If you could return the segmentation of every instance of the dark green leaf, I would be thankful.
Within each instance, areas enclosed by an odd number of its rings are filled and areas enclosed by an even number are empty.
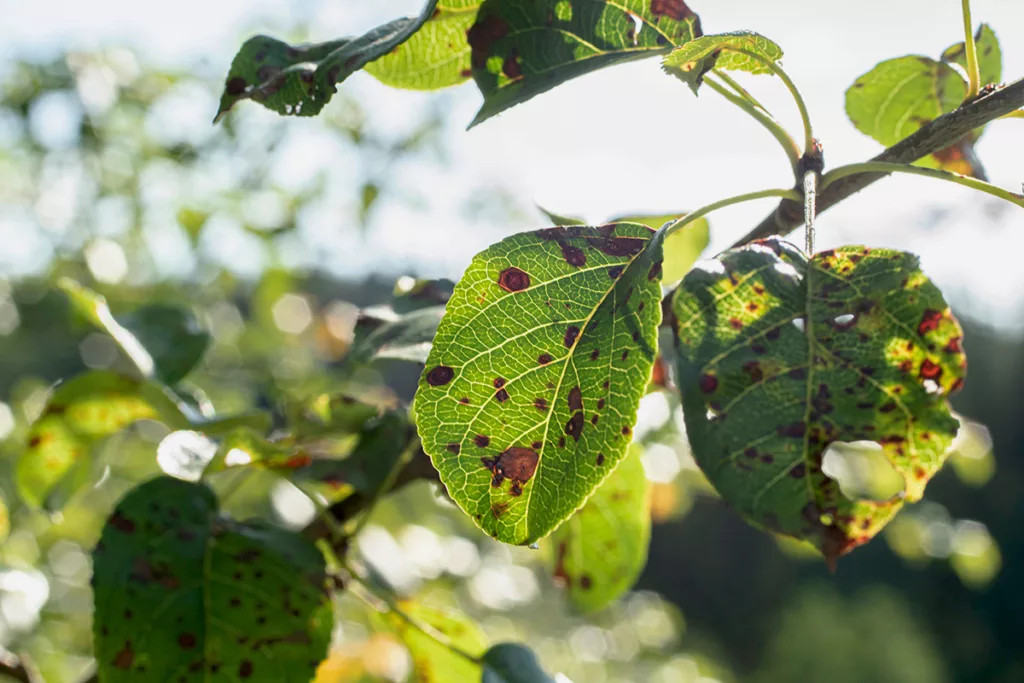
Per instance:
[[[206,486],[163,477],[138,486],[123,498],[108,521],[94,553],[95,652],[100,680],[106,683],[163,683],[167,680],[210,683],[248,681],[255,683],[307,683],[326,654],[334,621],[322,556],[312,543],[296,534],[260,524],[241,524],[219,517],[216,497]]]
[[[238,100],[251,99],[280,114],[310,116],[318,114],[336,92],[338,84],[370,62],[382,57],[403,43],[432,16],[438,0],[429,0],[420,16],[398,19],[378,27],[355,39],[343,39],[318,44],[294,46],[266,36],[255,36],[245,42],[234,59],[226,81],[217,116],[218,121]]]
[[[202,329],[192,313],[177,307],[161,304],[151,304],[123,317],[124,326],[130,330],[154,360],[156,378],[171,386],[186,377],[202,359],[210,342],[210,335]]]
[[[471,125],[475,125],[508,108],[549,90],[564,82],[606,66],[664,53],[701,35],[699,18],[683,0],[598,0],[546,2],[531,0],[485,0],[469,33],[473,77],[484,96],[484,103]]]
[[[435,90],[459,84],[470,78],[470,48],[467,39],[467,32],[473,24],[482,0],[439,0],[436,11],[430,19],[404,43],[395,50],[366,66],[366,71],[389,86],[417,90]]]
[[[453,499],[488,533],[506,543],[528,544],[544,536],[576,510],[626,453],[639,402],[651,373],[660,319],[661,246],[647,226],[623,223],[598,227],[553,228],[512,236],[477,255],[457,286],[439,328],[416,397],[417,422],[425,451],[430,455]]]
[[[696,94],[706,73],[714,68],[743,71],[756,74],[768,74],[773,73],[768,63],[775,63],[783,57],[782,49],[771,40],[756,33],[746,31],[700,37],[686,43],[669,54],[663,61],[663,68],[669,73],[676,76],[688,84]]]
[[[371,362],[378,359],[394,359],[420,363],[425,363],[429,353],[434,335],[445,310],[444,306],[434,306],[412,312],[379,326],[370,334],[355,344],[346,360],[358,364]]]
[[[26,450],[18,462],[15,478],[20,496],[32,506],[42,506],[56,486],[75,472],[76,466],[82,465],[80,472],[87,472],[93,447],[101,440],[140,420],[147,419],[161,420],[176,428],[186,428],[188,423],[175,402],[161,387],[106,371],[95,371],[78,376],[56,388],[42,414],[30,428]]]
[[[981,85],[1002,83],[1002,75],[1003,69],[1001,48],[997,36],[989,25],[982,23],[975,35],[976,48],[978,57]],[[967,61],[964,41],[945,49],[942,55],[942,61],[957,64],[966,70]]]
[[[556,683],[553,679],[543,670],[532,651],[522,645],[514,643],[501,643],[490,648],[485,654],[483,658],[484,667],[482,683]]]
[[[813,543],[830,561],[872,538],[905,502],[920,500],[927,482],[940,468],[959,425],[948,409],[946,398],[961,388],[966,364],[959,327],[937,287],[919,269],[917,257],[898,251],[849,246],[807,257],[789,244],[775,238],[727,252],[689,272],[672,302],[679,353],[678,372],[687,431],[696,461],[723,498],[756,525]],[[835,480],[822,472],[823,455],[832,443],[859,441],[879,443],[885,459],[904,481],[904,492],[886,501],[852,500],[843,496]]]
[[[62,278],[57,284],[66,294],[74,309],[84,318],[109,334],[138,369],[142,377],[153,377],[155,372],[155,365],[152,357],[138,339],[115,319],[108,306],[105,297],[94,292],[67,278]]]
[[[397,281],[393,291],[393,295],[391,307],[398,315],[438,305],[446,304],[454,289],[454,282],[447,279],[415,279],[408,277],[402,277]]]
[[[583,507],[551,534],[551,544],[554,549],[553,575],[556,581],[567,589],[570,602],[583,613],[601,610],[619,598],[633,586],[646,562],[651,522],[649,508],[650,485],[644,472],[639,449],[634,447],[609,477],[594,492]]]
[[[487,649],[488,641],[481,629],[465,615],[454,611],[436,608],[411,601],[404,601],[398,604],[402,611],[419,625],[431,631],[430,635],[394,614],[390,615],[389,622],[408,649],[412,658],[414,672],[413,676],[416,681],[432,682],[478,681],[482,675],[480,665],[455,652],[432,636],[437,635],[443,641],[452,645],[472,657],[480,657]]]

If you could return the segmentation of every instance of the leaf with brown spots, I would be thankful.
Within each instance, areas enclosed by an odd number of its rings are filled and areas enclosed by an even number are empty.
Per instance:
[[[413,679],[418,682],[429,683],[443,683],[449,681],[479,681],[482,674],[480,665],[467,659],[462,655],[443,645],[433,635],[439,635],[442,639],[470,656],[479,657],[487,650],[489,643],[487,637],[476,623],[465,615],[453,610],[435,607],[407,600],[398,603],[399,609],[414,622],[430,631],[432,636],[391,612],[381,619],[394,631],[409,650],[413,666]]]
[[[377,27],[357,38],[336,40],[323,43],[292,46],[275,38],[259,35],[248,39],[238,51],[229,70],[215,121],[223,117],[239,100],[251,99],[282,115],[316,116],[333,96],[339,83],[372,61],[382,58],[406,41],[433,16],[439,0],[428,0],[424,9],[418,16],[398,19]]]
[[[617,0],[568,0],[545,2],[530,0],[485,0],[468,35],[473,78],[484,96],[484,103],[471,125],[475,125],[517,104],[524,102],[569,80],[607,66],[665,53],[701,35],[700,20],[682,0]]]
[[[811,542],[830,560],[871,539],[906,502],[920,500],[928,480],[941,468],[959,425],[947,406],[947,397],[961,387],[967,362],[958,342],[962,334],[939,290],[920,270],[916,256],[894,250],[849,246],[807,257],[794,246],[775,238],[727,252],[696,267],[684,280],[673,299],[678,355],[678,373],[687,431],[696,460],[722,497],[756,525]],[[836,481],[822,471],[824,452],[834,442],[872,441],[881,445],[884,458],[905,481],[902,493],[886,501],[854,500],[844,497]]]
[[[743,71],[756,74],[771,74],[773,70],[766,64],[779,61],[783,55],[782,49],[770,39],[753,32],[745,31],[699,37],[672,51],[663,61],[662,66],[666,72],[684,81],[696,95],[706,73],[715,68],[724,70]]]
[[[311,542],[296,534],[260,524],[241,524],[219,517],[215,494],[205,486],[161,476],[132,490],[118,503],[93,554],[94,563],[93,588],[95,594],[94,643],[99,678],[106,683],[162,683],[175,671],[173,680],[188,683],[237,683],[240,679],[257,683],[298,683],[312,680],[318,662],[325,658],[334,622],[323,557]]]
[[[651,374],[661,313],[659,281],[647,278],[653,264],[661,260],[661,241],[644,225],[623,223],[598,227],[554,228],[512,236],[476,256],[447,306],[416,395],[417,424],[424,450],[430,455],[453,499],[490,535],[509,544],[527,544],[541,538],[572,514],[625,455],[639,402]],[[530,287],[513,291],[501,285],[501,274],[513,267],[529,274]],[[536,452],[532,467],[505,467],[513,453]],[[599,452],[607,459],[603,467],[595,465]],[[567,259],[566,252],[582,254],[584,259]]]
[[[594,492],[583,507],[552,533],[548,545],[555,581],[565,589],[572,605],[582,612],[594,612],[607,607],[632,587],[646,563],[651,524],[650,511],[650,484],[646,478],[640,457],[640,449],[634,446],[613,472]],[[599,453],[594,462],[598,467],[607,466]]]
[[[415,90],[437,90],[465,82],[471,77],[470,64],[470,48],[466,34],[473,24],[482,0],[439,0],[434,14],[405,42],[384,56],[366,65],[365,70],[383,83],[393,87]]]

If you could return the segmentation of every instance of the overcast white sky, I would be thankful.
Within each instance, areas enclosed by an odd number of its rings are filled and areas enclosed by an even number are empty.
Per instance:
[[[469,132],[463,132],[481,100],[471,85],[457,89],[450,138],[455,167],[445,183],[463,178],[490,179],[513,188],[517,195],[563,213],[581,214],[596,220],[621,212],[687,210],[733,194],[792,183],[786,162],[771,137],[709,91],[696,98],[684,86],[662,74],[656,60],[645,60],[587,76],[524,104]],[[960,37],[960,3],[955,0],[862,0],[858,2],[809,2],[805,0],[692,0],[707,33],[751,28],[772,38],[786,50],[785,66],[804,94],[830,166],[866,159],[879,151],[878,145],[852,128],[843,111],[843,92],[855,78],[883,59],[913,53],[935,56]],[[223,71],[243,35],[253,30],[277,31],[302,18],[312,19],[315,40],[360,32],[388,18],[418,12],[418,0],[367,2],[356,0],[181,0],[143,3],[125,0],[0,0],[0,60],[25,53],[45,54],[66,46],[93,47],[113,42],[137,46],[155,60],[187,62],[201,56]],[[957,186],[913,177],[899,177],[879,183],[820,218],[819,246],[855,242],[904,248],[921,254],[927,271],[970,303],[970,313],[984,318],[1013,314],[1015,326],[1024,293],[1024,211],[1007,204],[992,218],[994,200]],[[441,208],[417,215],[402,207],[384,207],[369,245],[379,259],[431,275],[457,277],[474,253],[487,246],[500,232],[453,221]],[[1018,190],[1024,178],[1024,119],[994,122],[979,147],[992,182]],[[1020,0],[974,0],[974,20],[992,23],[1003,42],[1005,76],[1024,75],[1024,3]],[[375,115],[400,129],[422,105],[438,95],[391,90],[360,74],[344,85],[360,95]],[[771,201],[728,209],[712,216],[714,247],[723,248],[754,225],[773,205]],[[743,81],[795,132],[800,126],[782,84],[764,76]],[[940,215],[937,229],[923,230],[921,225]],[[439,235],[446,246],[442,259],[436,258]],[[430,178],[408,178],[430,188]]]

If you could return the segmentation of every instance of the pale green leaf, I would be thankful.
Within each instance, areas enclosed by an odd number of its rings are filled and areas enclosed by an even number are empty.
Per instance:
[[[1002,53],[997,36],[989,25],[982,23],[975,34],[975,41],[978,59],[981,85],[1002,83],[1003,74]],[[941,61],[954,63],[966,70],[967,63],[965,46],[964,42],[960,42],[944,50]]]
[[[665,53],[701,35],[700,20],[683,0],[563,0],[543,2],[532,0],[485,0],[469,33],[473,77],[484,96],[484,103],[471,125],[475,125],[512,106],[524,102],[569,80],[607,66]]]
[[[594,612],[607,607],[632,587],[646,563],[651,521],[649,508],[650,485],[645,475],[638,448],[634,447],[613,472],[594,492],[583,507],[552,533],[550,541],[553,552],[553,575],[556,582],[565,587],[570,601],[581,612]]]
[[[706,73],[714,68],[747,72],[755,74],[771,74],[772,70],[769,64],[779,61],[783,55],[782,49],[770,39],[756,33],[745,31],[699,37],[672,51],[663,61],[663,68],[669,73],[676,76],[688,84],[696,94]]]
[[[219,517],[215,494],[206,486],[161,476],[134,489],[122,499],[108,521],[94,552],[93,590],[95,595],[94,640],[98,674],[103,683],[163,683],[169,679],[191,683],[307,683],[326,654],[334,621],[323,557],[312,543],[301,536],[261,524],[241,524]]]
[[[660,309],[661,244],[647,226],[623,223],[597,227],[553,228],[512,236],[476,256],[450,299],[417,391],[416,408],[420,437],[451,496],[487,533],[506,543],[527,544],[543,537],[574,512],[623,457],[631,438],[638,402],[650,377],[656,349]]]
[[[773,238],[725,253],[694,268],[683,281],[672,302],[678,350],[678,377],[688,435],[695,459],[723,498],[755,525],[813,543],[830,561],[872,538],[905,502],[919,500],[929,479],[941,468],[958,427],[945,399],[962,387],[966,361],[961,345],[962,333],[937,287],[919,269],[917,257],[898,251],[849,246],[807,257],[790,244]],[[836,481],[822,472],[823,457],[831,443],[860,441],[878,443],[887,462],[903,480],[903,491],[889,500],[851,500],[842,494]]]
[[[412,659],[414,680],[429,683],[443,683],[449,681],[479,681],[481,676],[481,666],[445,645],[450,644],[462,652],[472,657],[480,657],[487,650],[488,640],[480,628],[465,615],[452,610],[442,609],[411,601],[404,601],[398,604],[402,612],[415,622],[415,626],[393,614],[389,615],[389,622],[409,651]],[[429,630],[429,635],[416,626]]]

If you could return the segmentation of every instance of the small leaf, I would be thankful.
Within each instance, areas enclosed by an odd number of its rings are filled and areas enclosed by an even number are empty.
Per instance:
[[[473,24],[482,0],[439,0],[436,11],[430,19],[404,43],[396,49],[377,60],[368,64],[365,70],[383,83],[393,87],[417,90],[436,90],[463,83],[471,77],[470,64],[470,48],[466,34]]]
[[[714,69],[746,71],[755,74],[771,74],[772,70],[768,64],[779,61],[783,55],[782,49],[770,39],[756,33],[745,31],[700,37],[686,43],[669,54],[663,61],[663,69],[687,83],[696,95],[707,72]]]
[[[1001,83],[1003,69],[1001,48],[996,34],[989,25],[982,23],[975,34],[975,41],[979,64],[980,79],[981,85]],[[965,43],[960,42],[944,50],[941,61],[957,64],[966,70],[967,61]]]
[[[609,477],[595,491],[584,506],[551,534],[555,562],[553,570],[555,581],[566,588],[570,602],[582,612],[594,612],[607,607],[632,587],[646,563],[651,521],[649,509],[650,499],[650,485],[645,475],[638,448],[633,448]]]
[[[484,667],[482,683],[556,683],[542,668],[533,652],[527,648],[517,643],[502,643],[492,647],[484,654],[483,661]]]
[[[232,62],[215,121],[223,117],[238,100],[251,99],[280,114],[306,116],[316,116],[337,91],[337,84],[369,63],[386,55],[410,38],[433,14],[438,0],[429,0],[420,16],[398,19],[378,27],[355,39],[343,39],[317,44],[293,46],[268,36],[255,36],[245,42]]]
[[[961,388],[967,362],[961,347],[962,333],[937,287],[920,271],[917,258],[899,251],[849,246],[807,257],[790,244],[774,238],[725,253],[692,269],[676,292],[672,306],[678,351],[678,374],[687,432],[696,461],[723,498],[756,525],[812,543],[831,561],[872,538],[906,501],[919,501],[928,480],[941,468],[958,427],[945,399]],[[822,472],[823,456],[832,442],[877,442],[886,460],[904,481],[904,492],[886,501],[852,500],[843,496],[836,481]]]
[[[378,359],[394,359],[420,363],[425,363],[428,356],[433,338],[445,310],[444,306],[434,306],[409,313],[391,322],[385,323],[354,345],[345,362],[359,364],[368,363]]]
[[[485,0],[468,35],[473,76],[484,97],[484,103],[471,125],[476,125],[496,114],[572,79],[603,67],[664,53],[701,35],[700,20],[683,0],[604,0],[541,2],[530,0]]]
[[[538,209],[550,220],[553,225],[560,226],[585,225],[586,221],[580,218],[572,217],[559,214],[550,211],[542,207],[538,206]]]
[[[415,680],[427,682],[462,681],[478,681],[482,675],[480,665],[455,652],[434,638],[392,613],[388,619],[395,631],[409,650],[412,660]],[[481,657],[487,648],[488,640],[479,627],[466,616],[454,611],[441,609],[410,601],[404,601],[398,604],[404,613],[420,625],[424,626],[444,641],[473,657]]]
[[[660,319],[661,244],[646,226],[621,223],[599,227],[553,228],[511,236],[476,256],[455,290],[435,339],[416,397],[418,427],[424,446],[454,500],[488,533],[505,543],[528,544],[544,536],[576,510],[626,453],[639,402],[651,373]]]
[[[240,679],[257,683],[298,682],[312,680],[318,663],[325,658],[334,621],[323,559],[316,547],[299,535],[260,524],[242,524],[219,517],[216,497],[206,486],[161,476],[130,491],[114,510],[93,553],[95,606],[94,635],[98,674],[103,683],[163,683],[174,672],[173,680],[237,683]]]
[[[178,428],[187,427],[187,422],[175,403],[160,387],[105,371],[94,371],[76,377],[55,389],[43,413],[30,428],[26,450],[19,460],[15,474],[15,480],[20,495],[30,506],[43,506],[49,496],[62,480],[74,474],[78,465],[82,466],[81,472],[87,472],[93,448],[101,440],[118,432],[133,423],[145,419],[158,419]]]

